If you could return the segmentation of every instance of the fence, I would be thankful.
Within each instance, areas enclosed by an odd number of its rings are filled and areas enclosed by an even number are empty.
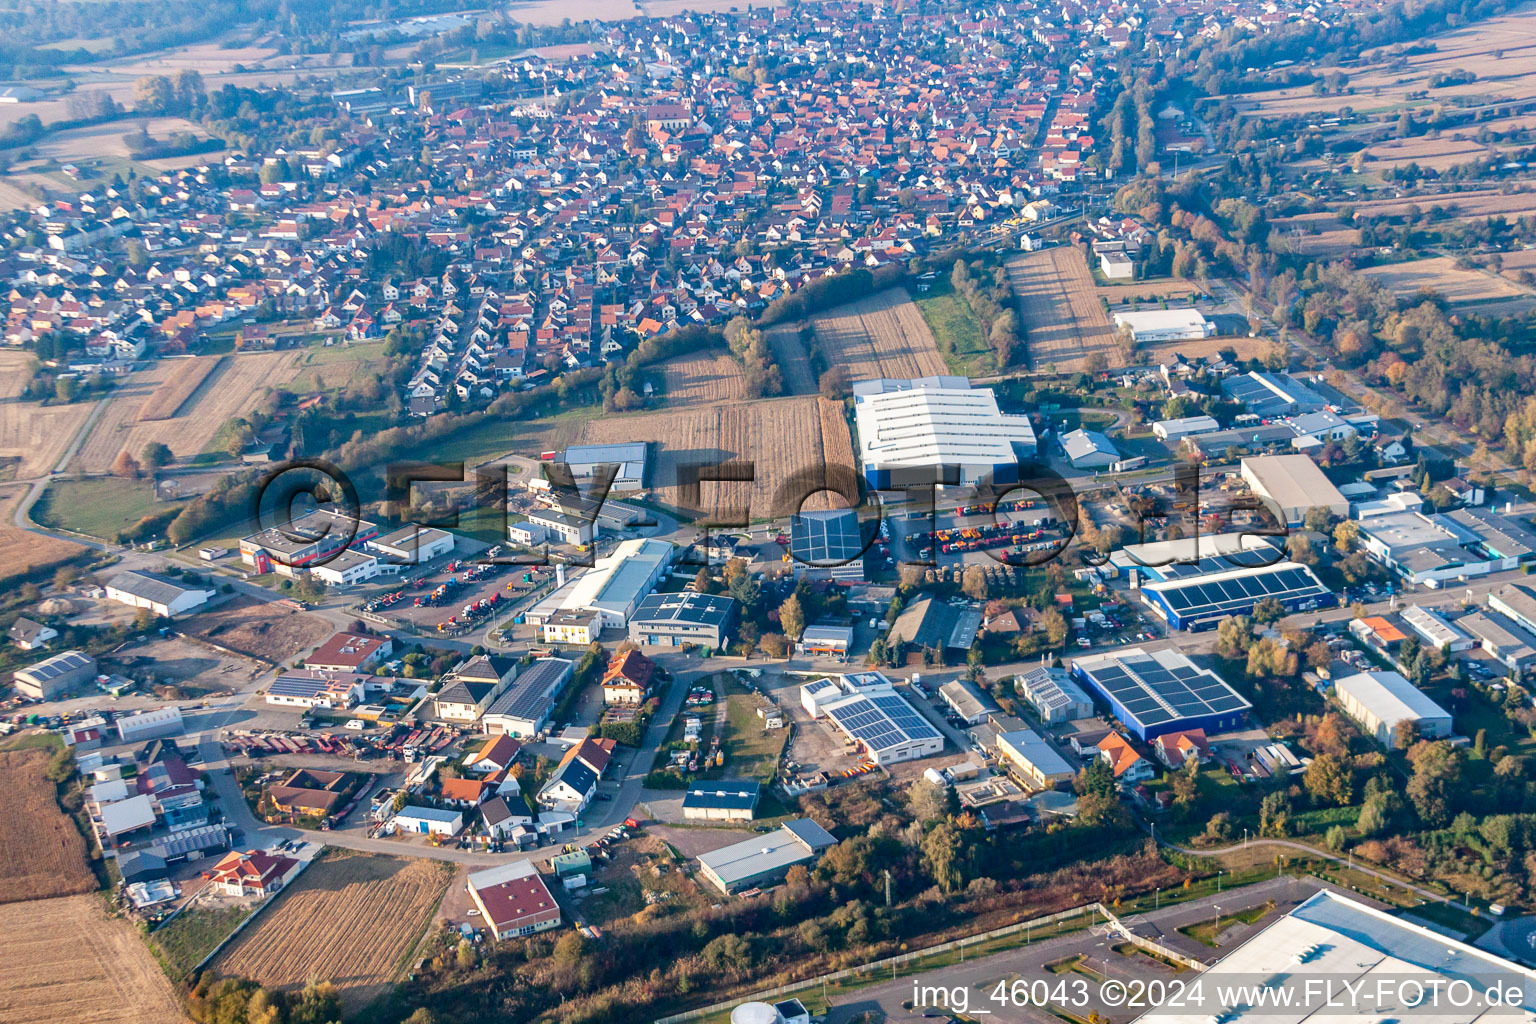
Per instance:
[[[1096,902],[1050,915],[912,951],[828,974],[789,983],[738,999],[722,1002],[657,1019],[653,1024],[681,1024],[733,1009],[742,1002],[754,1000],[771,1001],[783,996],[817,986],[856,977],[865,977],[887,968],[892,968],[947,952],[980,944],[999,938],[1095,913],[1102,915],[1109,922],[1118,923],[1113,915],[1100,903]]]

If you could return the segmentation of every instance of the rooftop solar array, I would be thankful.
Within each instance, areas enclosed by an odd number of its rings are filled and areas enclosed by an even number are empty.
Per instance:
[[[486,710],[486,715],[502,715],[528,720],[537,720],[552,709],[557,691],[566,672],[571,669],[573,663],[567,659],[545,658],[532,662]]]
[[[938,738],[941,734],[903,698],[894,694],[859,695],[827,706],[826,711],[847,733],[863,743],[871,751],[885,750],[910,740]]]
[[[304,698],[312,698],[324,692],[329,686],[329,681],[322,679],[316,679],[287,676],[279,676],[268,688],[268,696]]]
[[[850,509],[801,513],[791,518],[791,552],[802,563],[825,566],[843,564],[860,557],[867,543],[861,536],[861,525],[856,513]]]
[[[1237,712],[1252,706],[1210,670],[1202,669],[1177,655],[1160,660],[1136,650],[1120,656],[1110,655],[1089,664],[1079,661],[1078,667],[1143,725],[1151,726],[1188,718]]]
[[[1267,569],[1255,571],[1239,570],[1213,576],[1188,577],[1147,585],[1145,591],[1156,594],[1182,621],[1230,614],[1246,614],[1258,600],[1269,596],[1284,601],[1301,601],[1311,597],[1323,597],[1332,593],[1308,567],[1294,563],[1283,563]]]

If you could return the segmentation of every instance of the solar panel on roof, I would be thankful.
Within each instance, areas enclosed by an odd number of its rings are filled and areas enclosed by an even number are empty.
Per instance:
[[[1122,659],[1079,663],[1083,672],[1129,714],[1145,725],[1158,725],[1178,719],[1233,712],[1250,707],[1249,703],[1214,675],[1189,664],[1166,665],[1140,652]]]

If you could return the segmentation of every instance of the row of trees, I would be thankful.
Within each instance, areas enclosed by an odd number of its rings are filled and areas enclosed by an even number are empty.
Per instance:
[[[951,275],[951,283],[956,293],[965,303],[980,325],[988,345],[992,349],[999,369],[1012,365],[1018,358],[1023,338],[1005,268],[1000,265],[992,269],[990,285],[980,282],[963,260],[955,260]]]

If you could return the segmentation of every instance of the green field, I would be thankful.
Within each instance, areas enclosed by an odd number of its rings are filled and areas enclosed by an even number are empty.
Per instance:
[[[155,501],[151,482],[107,477],[78,480],[60,480],[52,482],[32,509],[33,518],[41,525],[108,540],[113,539],[118,532],[133,525],[145,516],[177,508],[179,503]]]
[[[933,290],[914,300],[933,333],[939,349],[952,372],[970,377],[985,376],[997,373],[996,359],[982,334],[981,326],[964,302],[954,292],[947,280],[935,284]]]
[[[727,716],[720,743],[727,759],[722,773],[730,778],[755,779],[767,787],[772,783],[778,765],[778,761],[788,737],[789,729],[767,730],[756,712],[762,700],[741,686],[729,675],[724,680],[727,705]]]
[[[218,946],[250,912],[241,906],[216,909],[191,909],[184,911],[149,936],[150,945],[169,977],[178,982],[187,978],[198,963]]]

